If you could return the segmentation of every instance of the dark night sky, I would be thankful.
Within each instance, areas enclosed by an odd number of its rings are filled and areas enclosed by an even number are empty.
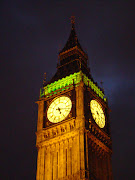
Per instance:
[[[37,106],[34,101],[38,100],[40,86],[42,88],[43,74],[46,71],[48,81],[56,71],[56,66],[59,49],[64,46],[71,30],[70,18],[71,14],[76,16],[76,31],[81,44],[84,50],[87,50],[91,71],[95,81],[100,83],[101,79],[104,83],[104,88],[109,101],[109,104],[112,111],[110,115],[111,117],[111,127],[113,143],[113,168],[114,180],[135,180],[134,172],[135,156],[135,112],[134,108],[135,96],[135,15],[135,3],[132,1],[117,1],[77,0],[54,1],[16,0],[3,0],[0,6],[0,40],[1,44],[0,53],[0,72],[1,76],[0,96],[1,102],[0,107],[1,111],[0,120],[1,118],[0,135],[1,139],[0,156],[0,179],[5,180],[34,180],[36,172],[36,149],[35,144],[36,136],[35,136],[37,116]]]

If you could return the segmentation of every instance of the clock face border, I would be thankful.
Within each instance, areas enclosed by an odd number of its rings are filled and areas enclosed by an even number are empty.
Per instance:
[[[95,122],[99,127],[103,129],[104,128],[106,124],[106,120],[104,111],[101,104],[95,99],[92,99],[90,102],[90,110],[93,118]]]
[[[48,118],[49,123],[51,123],[55,124],[60,122],[66,119],[69,115],[71,111],[73,106],[72,101],[70,97],[66,95],[62,95],[57,97],[56,97],[53,99],[52,100],[49,104],[46,112],[47,120]],[[66,103],[64,102],[65,100],[66,102]]]

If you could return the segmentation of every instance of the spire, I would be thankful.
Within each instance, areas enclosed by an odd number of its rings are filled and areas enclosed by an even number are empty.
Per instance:
[[[75,16],[71,16],[71,17],[70,20],[71,18],[72,29],[75,29]]]
[[[72,26],[71,30],[68,40],[64,47],[59,53],[59,54],[68,50],[76,46],[81,50],[84,52],[78,40],[75,29],[75,16],[71,16],[71,19],[70,17]]]
[[[74,74],[74,73],[82,71],[87,77],[91,79],[92,78],[90,72],[89,68],[87,66],[88,57],[86,53],[83,50],[78,40],[75,29],[75,17],[73,16],[71,16],[71,29],[69,37],[64,47],[60,52],[59,50],[58,61],[59,59],[57,66],[57,71],[53,78],[51,79],[50,83],[51,83],[58,80],[63,78],[64,77],[71,75],[69,74]]]

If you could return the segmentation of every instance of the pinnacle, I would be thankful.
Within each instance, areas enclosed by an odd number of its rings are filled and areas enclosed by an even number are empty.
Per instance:
[[[67,41],[67,42],[64,47],[59,53],[59,54],[68,50],[76,46],[84,52],[78,40],[77,35],[75,29],[75,16],[71,16],[71,19],[70,17],[72,26],[71,31],[69,37]]]

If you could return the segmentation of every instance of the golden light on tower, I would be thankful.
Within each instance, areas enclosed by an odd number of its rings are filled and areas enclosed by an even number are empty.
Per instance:
[[[109,111],[109,107],[102,88],[101,89],[93,79],[87,64],[88,64],[88,57],[82,48],[78,40],[75,30],[75,17],[71,17],[72,28],[67,42],[63,48],[59,53],[59,63],[55,74],[49,82],[44,81],[43,86],[40,90],[40,96],[38,102],[38,114],[37,129],[36,136],[37,134],[36,145],[38,150],[37,165],[37,171],[36,180],[96,180],[94,179],[103,180],[112,180],[112,167],[111,163],[112,145],[110,130]]]

